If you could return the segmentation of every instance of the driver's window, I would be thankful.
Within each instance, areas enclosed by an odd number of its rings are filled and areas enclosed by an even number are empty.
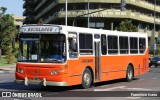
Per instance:
[[[69,33],[68,39],[69,49],[69,57],[72,58],[77,58],[78,56],[77,43],[77,34],[75,33]]]

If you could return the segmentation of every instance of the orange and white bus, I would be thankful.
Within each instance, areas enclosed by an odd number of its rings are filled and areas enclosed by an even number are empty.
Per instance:
[[[18,61],[16,67],[16,72],[15,74],[16,78],[15,83],[21,83],[27,85],[34,84],[46,86],[69,86],[81,84],[83,88],[89,88],[93,83],[111,80],[117,79],[124,78],[128,81],[132,80],[134,76],[142,75],[149,71],[148,56],[148,39],[147,34],[143,33],[135,32],[125,32],[113,31],[98,29],[83,28],[77,27],[58,25],[23,25],[20,30],[19,37],[20,45]]]

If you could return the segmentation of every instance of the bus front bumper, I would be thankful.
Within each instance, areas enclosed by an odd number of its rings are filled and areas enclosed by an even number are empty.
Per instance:
[[[43,81],[39,80],[28,80],[26,77],[25,80],[15,80],[15,83],[19,84],[23,84],[28,86],[30,84],[38,85],[49,86],[68,86],[67,82],[58,82],[46,81],[45,77],[44,79],[43,77]]]

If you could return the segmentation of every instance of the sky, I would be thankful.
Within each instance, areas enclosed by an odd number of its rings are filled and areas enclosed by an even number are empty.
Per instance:
[[[0,7],[6,7],[7,8],[7,12],[6,10],[5,14],[14,14],[18,16],[22,16],[23,14],[24,8],[23,10],[23,5],[24,1],[22,0],[0,0]]]

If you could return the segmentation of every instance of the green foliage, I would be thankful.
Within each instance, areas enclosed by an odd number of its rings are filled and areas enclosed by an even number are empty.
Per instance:
[[[0,11],[1,9],[2,13],[0,13],[0,16],[4,14],[7,9],[6,7],[0,7]]]
[[[14,21],[13,17],[12,17],[9,15],[3,15],[0,19],[0,36],[1,34],[0,48],[4,49],[8,46],[12,44],[11,43],[15,36],[15,33],[17,33],[17,30],[15,24],[14,26]]]
[[[138,30],[138,29],[134,24],[133,26],[132,20],[127,20],[127,19],[123,21],[119,24],[119,25],[117,30],[119,31],[130,32],[137,32]]]
[[[14,59],[14,52],[12,46],[12,42],[15,37],[15,36],[17,32],[16,26],[14,24],[14,18],[11,16],[7,14],[8,15],[4,15],[0,17],[0,49],[3,49],[6,55],[6,56],[8,63],[12,63],[12,62]]]
[[[27,57],[27,44],[23,44],[23,56],[26,57]]]
[[[159,55],[160,51],[160,49],[156,49],[155,51],[155,55]]]
[[[154,52],[153,48],[151,47],[149,47],[149,54],[153,54]]]
[[[39,19],[37,24],[44,24],[44,20],[42,18],[40,19]]]
[[[3,66],[3,67],[6,66],[15,64],[16,60],[15,60],[13,64],[8,64],[8,63],[5,56],[2,56],[0,59],[0,67]]]
[[[7,46],[8,51],[7,49],[6,52],[6,56],[5,57],[6,59],[8,64],[10,64],[14,63],[15,59],[14,53],[12,47],[13,46]]]
[[[154,50],[152,46],[150,47],[149,48],[149,54],[156,55],[160,56],[160,47],[158,45],[156,50]]]
[[[17,43],[16,42],[15,47],[13,51],[15,56],[15,58],[18,58],[18,54],[19,44]]]

